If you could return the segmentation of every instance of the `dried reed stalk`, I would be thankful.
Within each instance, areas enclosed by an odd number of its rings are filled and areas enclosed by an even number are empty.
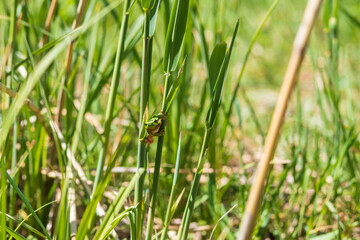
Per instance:
[[[55,11],[58,0],[52,0],[48,13],[45,24],[45,29],[48,33],[49,32],[51,24],[51,22],[55,14]],[[39,46],[41,47],[46,44],[46,43],[48,39],[48,35],[46,34],[45,33],[40,41],[40,42]]]
[[[240,240],[250,239],[255,225],[263,197],[263,193],[268,175],[269,171],[270,162],[273,156],[279,134],[280,129],[282,125],[287,106],[291,93],[293,87],[297,79],[298,74],[305,52],[308,40],[321,4],[322,0],[309,0],[306,7],[301,24],[294,41],[292,53],[289,62],[274,112],[266,139],[262,156],[257,168],[253,184],[250,191],[245,211],[242,218],[240,230],[237,239]]]
[[[62,79],[58,96],[57,103],[57,108],[58,106],[56,117],[55,115],[55,120],[61,130],[61,115],[63,107],[65,94],[64,96],[64,87],[70,74],[73,51],[74,40],[68,46],[66,55],[65,60],[65,75]],[[74,21],[72,26],[72,30],[74,30],[79,27],[82,21],[84,16],[85,10],[87,4],[87,0],[80,0],[79,4],[78,5],[76,17]]]

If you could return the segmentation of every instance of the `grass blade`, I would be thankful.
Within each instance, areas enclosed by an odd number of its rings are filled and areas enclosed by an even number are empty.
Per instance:
[[[47,239],[51,240],[51,238],[45,227],[38,216],[37,215],[29,202],[13,180],[10,175],[6,172],[6,176],[11,185],[28,209],[33,215],[33,216],[43,231],[44,235],[45,234]]]
[[[135,211],[136,208],[134,207],[130,207],[118,215],[110,224],[110,225],[102,238],[99,239],[107,239],[107,238],[111,232],[119,223],[124,217],[129,215],[130,214]]]
[[[173,7],[171,12],[170,21],[168,26],[165,44],[164,63],[164,72],[169,73],[175,70],[177,66],[179,59],[184,36],[187,22],[188,11],[189,5],[189,0],[174,0]]]
[[[209,69],[209,79],[211,96],[213,97],[215,93],[215,87],[218,76],[225,59],[226,53],[226,43],[220,43],[215,46],[210,58]]]

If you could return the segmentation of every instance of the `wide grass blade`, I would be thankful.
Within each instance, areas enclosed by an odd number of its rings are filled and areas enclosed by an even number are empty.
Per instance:
[[[164,61],[163,68],[165,73],[169,73],[175,70],[177,66],[179,59],[184,36],[187,22],[188,11],[189,5],[189,0],[174,0],[173,7],[171,12],[170,21],[168,26],[165,44]]]
[[[216,45],[212,53],[210,58],[209,69],[209,79],[211,96],[213,97],[215,93],[215,87],[218,76],[225,59],[226,53],[226,43],[223,42]]]

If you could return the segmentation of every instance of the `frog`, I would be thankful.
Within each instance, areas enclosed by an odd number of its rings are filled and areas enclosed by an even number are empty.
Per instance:
[[[160,137],[158,136],[164,136],[165,132],[165,130],[164,129],[160,130],[160,129],[162,122],[162,121],[166,121],[166,114],[160,112],[155,114],[154,114],[148,119],[150,120],[145,121],[144,125],[145,129],[144,137],[140,138],[140,141],[143,141],[148,145],[152,144],[154,141],[154,136]]]
[[[147,131],[147,133],[153,136],[163,136],[165,132],[164,133],[164,129],[160,131],[160,127],[162,123],[162,121],[166,121],[166,115],[161,112],[160,113],[154,114],[149,120],[145,122],[145,127]]]

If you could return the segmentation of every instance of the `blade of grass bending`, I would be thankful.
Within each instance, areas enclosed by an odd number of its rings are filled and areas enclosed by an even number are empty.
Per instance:
[[[266,14],[264,18],[258,27],[255,33],[252,38],[245,55],[240,73],[235,87],[233,93],[229,106],[227,113],[226,111],[226,116],[222,127],[221,134],[221,141],[222,143],[226,134],[226,131],[234,102],[235,102],[236,97],[245,69],[249,56],[256,41],[259,36],[262,29],[264,25],[270,16],[277,5],[279,1],[280,0],[275,0]]]
[[[1,231],[1,226],[0,228],[0,232],[4,232],[4,233],[8,232],[11,237],[12,239],[12,237],[16,239],[17,240],[25,240],[25,238],[19,234],[15,232],[11,229],[8,227],[6,227],[6,231]]]
[[[169,110],[173,96],[171,95],[167,98],[170,87],[169,88],[170,83],[169,83],[171,74],[177,67],[180,55],[186,28],[189,4],[189,0],[175,0],[170,18],[170,22],[167,31],[165,46],[164,60],[165,80],[164,93],[162,101],[162,113],[166,114]],[[157,195],[157,190],[160,172],[164,136],[159,136],[158,138],[153,179],[149,210],[146,234],[146,240],[152,240],[153,224],[155,216],[156,201]],[[161,121],[159,132],[165,131],[165,121]],[[175,94],[179,83],[175,81],[175,84],[172,89],[171,94]],[[170,103],[166,101],[170,99]],[[179,72],[181,74],[181,68]]]
[[[181,135],[180,133],[178,144],[175,167],[174,175],[172,185],[169,201],[166,213],[166,216],[163,225],[163,231],[161,236],[161,240],[165,240],[166,239],[168,227],[170,223],[172,217],[174,213],[172,210],[174,198],[175,196],[175,192],[177,188],[179,172],[180,165],[181,145]],[[180,200],[184,192],[184,189],[180,195],[178,200]],[[175,205],[176,207],[176,202]]]
[[[23,224],[25,229],[26,228],[44,238],[46,238],[46,236],[43,236],[43,234],[34,228],[33,228],[25,223],[29,217],[30,218],[32,215],[32,213],[28,214],[21,222],[19,220],[19,223],[14,232],[17,232],[19,228],[20,228]],[[42,209],[56,202],[56,200],[45,204],[39,208],[34,211],[35,212],[37,212]],[[12,238],[8,239],[11,240],[11,239]]]
[[[119,216],[115,217],[121,208],[122,208],[125,201],[127,199],[135,185],[137,181],[143,173],[144,169],[140,169],[134,176],[129,184],[126,188],[126,189],[121,190],[120,188],[118,195],[114,201],[114,205],[113,203],[108,210],[106,216],[105,214],[104,220],[100,226],[99,229],[94,238],[95,240],[99,240],[106,239],[106,235],[113,229],[117,226],[116,225],[120,222]],[[132,207],[131,208],[131,212],[130,210],[129,214],[136,208],[136,206]],[[115,210],[113,211],[108,211],[110,210]]]
[[[292,88],[296,80],[305,51],[307,43],[309,39],[312,28],[321,5],[322,0],[309,0],[305,10],[302,22],[294,41],[293,49],[289,63],[280,92],[266,139],[263,153],[260,161],[257,167],[255,178],[249,194],[245,211],[242,218],[239,234],[237,240],[243,240],[250,239],[255,226],[257,217],[263,196],[263,192],[266,181],[268,175],[270,162],[272,158],[287,106],[291,93]]]
[[[215,87],[217,79],[218,79],[218,75],[223,65],[224,60],[225,60],[227,44],[223,42],[216,45],[214,49],[210,58],[209,69],[209,80],[211,97],[215,97],[214,96],[216,89]]]
[[[110,134],[110,129],[113,118],[113,113],[115,102],[117,89],[119,84],[120,78],[120,71],[121,65],[124,55],[124,47],[126,36],[127,25],[128,25],[130,0],[125,0],[123,11],[123,15],[118,44],[117,53],[116,53],[114,69],[108,100],[105,117],[105,125],[103,139],[104,137],[104,143],[100,153],[95,176],[93,188],[93,194],[101,178],[108,147]]]
[[[213,238],[213,236],[217,227],[223,218],[227,216],[235,207],[237,207],[238,204],[236,204],[232,207],[220,218],[219,219],[216,223],[215,226],[214,226],[210,236],[209,240],[212,240]]]
[[[24,162],[28,156],[34,144],[35,143],[33,143],[29,145],[27,150],[25,152],[20,158],[20,159],[17,163],[15,167],[11,172],[11,178],[14,178],[15,176],[18,172]],[[2,192],[5,192],[5,187],[7,187],[8,184],[6,184],[3,186],[1,186],[0,191],[0,199],[2,195]]]
[[[227,48],[226,43],[220,43],[215,46],[210,58],[209,65],[210,65],[208,74],[209,76],[209,81],[211,98],[214,98],[216,88],[215,88],[218,76],[220,71],[223,64],[226,59],[226,52]],[[207,205],[210,211],[211,215],[215,222],[218,214],[216,210],[215,203],[216,195],[215,197],[216,188],[215,171],[209,175],[208,188],[208,203]],[[209,140],[208,151],[210,167],[216,169],[216,136],[218,132],[214,131],[211,136]]]
[[[111,171],[117,161],[119,156],[125,151],[125,147],[130,140],[130,135],[124,135],[121,141],[112,157],[104,175],[93,193],[93,196],[90,202],[87,206],[84,213],[77,232],[76,239],[84,239],[90,229],[89,228],[94,219],[97,206],[102,197],[105,190],[112,176]],[[136,176],[141,174],[143,171],[139,170]]]
[[[82,32],[82,29],[80,28],[73,30],[51,41],[47,43],[43,46],[33,51],[32,50],[32,55],[35,56],[39,55],[49,50],[58,44],[70,37],[77,32]],[[18,69],[20,66],[27,62],[31,60],[30,57],[26,57],[28,58],[25,58],[14,65],[14,70]]]
[[[119,189],[116,197],[107,209],[106,214],[103,216],[102,221],[94,237],[94,239],[99,238],[99,235],[103,234],[103,232],[108,226],[109,222],[113,220],[114,218],[118,213],[121,209],[123,205],[124,198],[122,198],[123,195],[125,190],[128,191],[124,187],[120,187]],[[130,142],[128,142],[124,148],[124,149],[128,149]],[[101,236],[100,239],[103,239]],[[133,189],[128,190],[130,191]]]
[[[117,192],[116,198],[113,201],[108,208],[105,215],[102,219],[102,221],[94,237],[94,239],[99,239],[99,238],[109,226],[109,222],[113,220],[120,210],[120,208],[118,208],[118,203],[120,199],[124,192],[125,188],[122,187],[121,186]],[[102,238],[100,237],[100,239],[104,239]]]
[[[43,231],[43,232],[46,236],[47,239],[51,240],[51,238],[45,227],[38,216],[37,215],[29,202],[26,198],[8,173],[6,171],[6,176],[11,185],[24,203],[28,209],[33,215],[36,221],[39,225]]]
[[[129,215],[133,213],[131,212],[134,212],[136,208],[135,207],[131,207],[125,210],[114,219],[110,224],[110,225],[107,230],[105,234],[102,238],[98,238],[101,239],[107,239],[107,238],[111,232],[119,223],[124,217]],[[95,237],[94,239],[96,239]]]
[[[239,25],[239,19],[236,24],[233,36],[230,45],[229,49],[226,54],[223,62],[221,68],[217,68],[219,69],[219,71],[216,82],[214,86],[214,92],[212,95],[210,106],[212,106],[209,108],[208,115],[206,121],[207,128],[211,128],[213,127],[216,116],[217,113],[220,106],[222,92],[226,74],[228,66],[232,51],[233,46],[238,29]],[[218,62],[215,58],[214,62],[215,60],[219,65],[222,61]]]
[[[10,214],[5,214],[7,218],[11,219],[12,221],[18,223],[16,224],[22,223],[22,226],[26,229],[43,238],[46,238],[46,236],[39,231],[33,227],[24,222],[17,219],[9,215]],[[0,214],[3,214],[1,211]],[[29,215],[28,216],[29,218]]]
[[[209,144],[209,142],[214,125],[216,115],[220,105],[221,96],[228,65],[235,40],[239,25],[239,19],[236,24],[231,42],[229,49],[224,57],[223,61],[216,60],[217,64],[222,64],[221,68],[217,67],[220,71],[216,74],[217,76],[217,80],[214,86],[214,94],[211,99],[211,104],[210,104],[206,120],[206,126],[205,133],[196,171],[192,184],[190,192],[184,212],[183,218],[178,232],[177,239],[186,240],[188,233],[191,220],[194,209],[195,200],[197,195],[200,179],[203,169],[205,162],[207,149]],[[216,46],[215,49],[219,49]]]

